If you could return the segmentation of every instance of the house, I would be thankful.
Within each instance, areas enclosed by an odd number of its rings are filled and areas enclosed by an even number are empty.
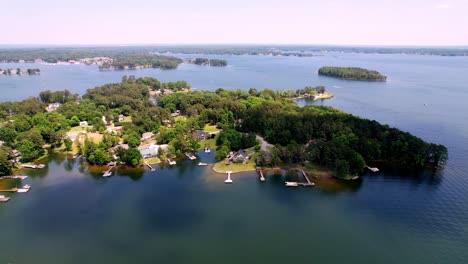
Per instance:
[[[180,110],[177,110],[173,113],[171,113],[171,117],[176,117],[180,115]]]
[[[130,148],[129,147],[128,144],[120,143],[119,144],[113,147],[112,150],[115,152],[116,149],[120,147],[126,150]]]
[[[236,152],[231,152],[228,156],[228,160],[231,161],[240,163],[241,162],[247,162],[249,160],[249,156],[242,150],[240,150]]]
[[[86,121],[80,121],[79,126],[84,127],[84,126],[88,126],[88,122]]]
[[[120,114],[118,117],[118,122],[122,122],[124,119],[124,115]]]
[[[108,126],[106,129],[106,131],[112,134],[116,134],[120,132],[121,131],[123,127],[121,126]]]
[[[192,134],[192,138],[196,140],[204,140],[209,138],[210,136],[211,135],[207,132],[205,132],[203,131],[199,130],[197,131]]]
[[[50,103],[46,109],[47,112],[57,111],[56,110],[62,105],[59,103],[51,103],[51,105]]]
[[[155,134],[151,132],[146,132],[142,134],[141,141],[150,140],[154,138]]]
[[[138,149],[143,158],[148,158],[157,156],[160,148],[164,150],[166,150],[168,146],[167,144],[163,145],[150,144],[146,144],[138,147]]]

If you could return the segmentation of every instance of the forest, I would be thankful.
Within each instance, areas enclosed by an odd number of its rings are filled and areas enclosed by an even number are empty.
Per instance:
[[[217,140],[218,150],[222,153],[255,146],[255,135],[260,135],[275,146],[268,152],[260,151],[259,166],[278,166],[289,164],[315,163],[330,169],[340,178],[361,173],[366,163],[378,161],[397,167],[407,168],[442,167],[449,156],[445,146],[425,142],[418,137],[372,120],[363,119],[330,107],[320,106],[300,107],[289,98],[296,92],[251,89],[247,91],[218,89],[214,91],[173,92],[160,97],[156,105],[148,99],[150,91],[170,86],[153,78],[138,78],[125,76],[120,83],[108,84],[91,89],[79,99],[68,92],[42,92],[38,98],[29,98],[20,102],[0,103],[0,140],[4,143],[0,150],[0,174],[8,174],[12,168],[8,163],[12,156],[12,149],[19,150],[24,161],[30,161],[44,154],[44,145],[69,150],[72,142],[65,136],[68,130],[84,120],[88,121],[90,132],[98,132],[104,135],[100,142],[86,141],[78,144],[80,153],[92,164],[104,164],[113,159],[112,152],[121,160],[135,167],[141,158],[137,149],[143,132],[155,132],[158,144],[168,144],[168,150],[159,154],[165,156],[180,156],[187,152],[197,151],[201,143],[191,137],[193,132],[201,129],[207,124],[214,124],[222,131]],[[124,128],[117,134],[106,132],[106,124],[112,121]],[[45,112],[46,104],[59,99],[63,103],[55,112]],[[128,150],[120,148],[111,151],[122,140],[130,146]],[[118,115],[132,116],[131,121],[119,122]],[[184,118],[174,118],[171,114],[177,109]],[[174,89],[188,84],[182,81]],[[302,90],[323,89],[308,87]]]
[[[99,69],[104,70],[120,70],[129,69],[148,68],[171,69],[175,69],[183,60],[179,58],[172,57],[148,54],[127,54],[125,55],[119,55],[113,58],[112,63],[106,63],[99,66]]]
[[[386,81],[387,77],[383,75],[376,71],[357,67],[336,67],[326,66],[320,68],[318,72],[319,75],[337,78],[349,80],[372,81]]]

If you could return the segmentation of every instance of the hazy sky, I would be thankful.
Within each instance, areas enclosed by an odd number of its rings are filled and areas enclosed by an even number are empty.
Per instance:
[[[0,44],[198,44],[214,43],[322,44],[357,45],[468,45],[468,0],[288,0],[234,0],[230,1],[216,0],[105,0],[22,0],[18,1],[0,0],[2,28],[0,34]]]

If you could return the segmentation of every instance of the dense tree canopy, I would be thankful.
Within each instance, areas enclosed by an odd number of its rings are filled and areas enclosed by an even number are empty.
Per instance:
[[[342,79],[351,80],[376,81],[386,81],[387,77],[374,70],[370,70],[357,67],[335,67],[328,66],[324,67],[321,67],[318,72],[319,75],[334,77]]]

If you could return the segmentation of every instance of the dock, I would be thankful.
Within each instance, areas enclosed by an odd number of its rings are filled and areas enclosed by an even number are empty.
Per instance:
[[[43,164],[36,164],[38,165],[30,164],[22,164],[23,169],[24,168],[36,169],[40,169],[45,167],[45,165]]]
[[[310,180],[306,174],[302,169],[301,171],[302,173],[307,182],[306,183],[300,182],[285,182],[285,185],[289,187],[296,187],[300,186],[309,187],[315,186],[315,183],[310,181]]]
[[[168,158],[167,160],[170,165],[176,165],[176,161],[172,161]]]
[[[371,167],[367,166],[365,167],[370,170],[372,172],[379,172],[379,169],[375,167]]]
[[[198,166],[208,166],[211,164],[200,162],[199,162]]]
[[[207,147],[205,147],[204,150],[205,153],[210,153],[211,151],[211,149]]]
[[[27,178],[29,176],[2,176],[1,178],[0,176],[0,180],[5,179],[18,179],[23,180]]]
[[[103,177],[110,177],[112,174],[112,170],[114,167],[114,165],[110,165],[108,170],[103,173]]]
[[[18,188],[10,188],[12,189],[8,189],[0,190],[0,192],[15,192],[15,194],[18,190]]]
[[[156,169],[151,166],[150,164],[145,161],[144,160],[145,165],[150,168],[151,171],[155,171]]]
[[[260,175],[260,180],[261,182],[265,182],[266,179],[265,178],[263,174],[263,169],[261,167],[257,167],[257,171]]]
[[[224,182],[227,184],[231,184],[233,181],[232,182],[231,175],[232,171],[228,171],[226,172],[227,174],[227,178]]]

